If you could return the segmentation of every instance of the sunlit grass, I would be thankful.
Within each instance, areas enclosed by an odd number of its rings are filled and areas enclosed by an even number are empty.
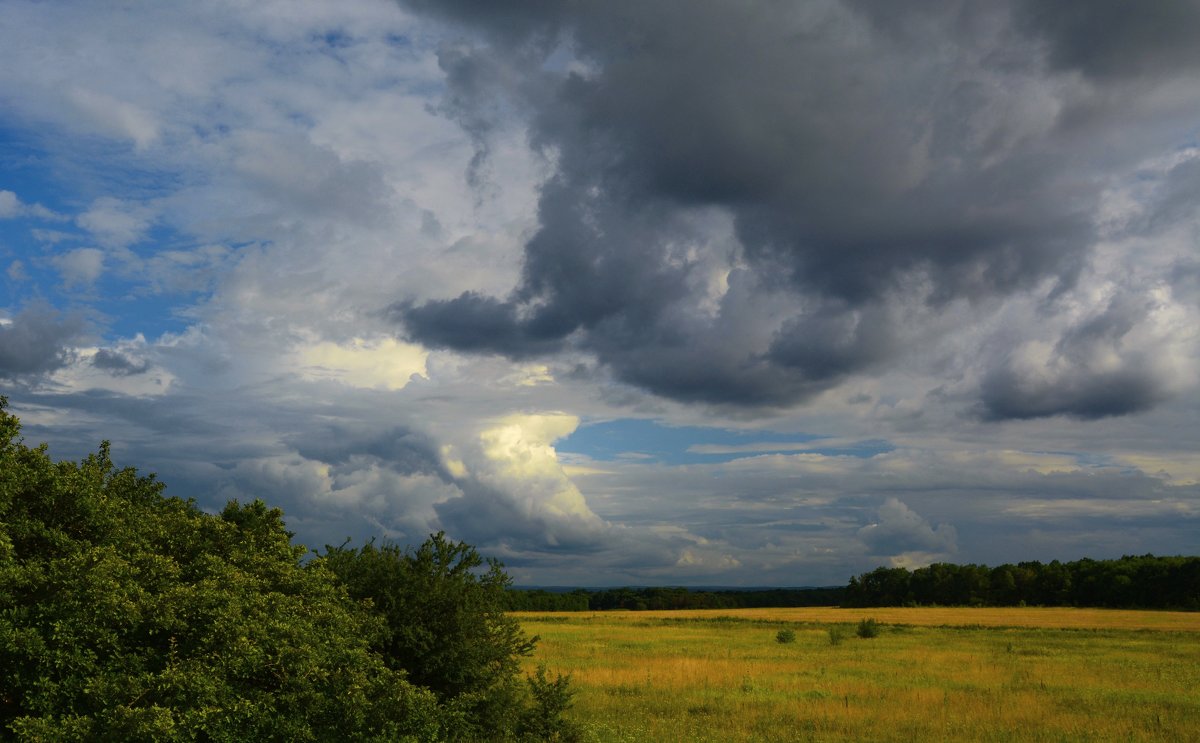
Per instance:
[[[1118,612],[1060,609],[765,609],[755,610],[519,615],[530,633],[541,635],[538,652],[529,662],[572,674],[578,694],[572,714],[596,741],[821,741],[978,740],[982,741],[1193,740],[1200,725],[1200,614],[1159,612]],[[869,616],[885,625],[878,637],[864,640],[853,635],[858,621]],[[842,643],[830,643],[830,626],[845,627]],[[780,629],[793,629],[795,643],[775,642]]]

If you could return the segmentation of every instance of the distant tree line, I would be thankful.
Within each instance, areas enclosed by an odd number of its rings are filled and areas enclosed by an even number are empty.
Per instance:
[[[1158,557],[1148,554],[1108,560],[1083,559],[1071,562],[1024,562],[993,567],[973,564],[960,565],[940,563],[913,570],[881,567],[851,579],[844,593],[842,605],[851,607],[940,605],[947,606],[1012,606],[1023,605],[1200,610],[1200,557]]]
[[[853,578],[846,587],[711,590],[668,587],[585,589],[558,592],[541,589],[508,589],[504,601],[509,611],[583,611],[705,609],[825,606],[865,607],[902,606],[1060,606],[1200,610],[1200,557],[1157,557],[1150,554],[1110,560],[1083,559],[1072,562],[1026,562],[989,567],[984,565],[939,563],[915,570],[881,567]]]
[[[691,589],[683,587],[653,587],[635,588],[626,587],[605,589],[578,589],[568,592],[554,592],[541,589],[510,589],[505,600],[510,611],[582,611],[637,610],[715,609],[781,607],[827,606],[841,603],[845,589],[840,587],[752,589]]]

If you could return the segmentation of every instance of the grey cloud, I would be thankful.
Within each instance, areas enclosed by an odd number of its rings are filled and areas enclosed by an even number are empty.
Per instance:
[[[953,525],[943,524],[933,527],[922,517],[896,498],[889,498],[878,510],[876,521],[860,529],[856,535],[867,546],[874,556],[896,556],[906,553],[952,553],[957,551],[957,536]]]
[[[237,436],[245,427],[245,422],[233,422],[237,414],[245,412],[234,403],[226,405],[216,404],[191,395],[170,395],[159,397],[126,395],[101,389],[91,389],[74,393],[36,393],[26,396],[34,404],[71,411],[81,419],[103,422],[102,434],[94,439],[74,439],[71,456],[80,456],[79,452],[89,452],[101,438],[146,447],[138,452],[160,450],[165,438],[182,451],[202,443],[206,448],[205,455],[213,461],[226,461],[242,455],[261,455],[261,450]],[[153,468],[154,456],[140,457],[143,466]],[[57,435],[62,430],[47,429],[44,433]]]
[[[991,373],[984,384],[982,396],[987,418],[994,420],[1007,419],[1027,419],[1063,415],[1086,419],[1123,415],[1144,411],[1164,399],[1157,380],[1140,369],[1121,369],[1112,371],[1096,372],[1081,369],[1048,381],[1027,376],[1008,366]]]
[[[773,361],[784,367],[800,370],[808,378],[817,380],[834,379],[889,357],[899,333],[890,317],[876,306],[848,310],[835,305],[794,318],[783,327],[771,347],[769,354]]]
[[[793,404],[892,359],[903,347],[865,317],[886,317],[888,304],[907,294],[938,308],[955,299],[1007,295],[1053,279],[1062,291],[1075,284],[1094,238],[1092,223],[1106,169],[1137,162],[1168,144],[1160,127],[1146,127],[1122,149],[1111,147],[1112,132],[1137,118],[1138,90],[1103,90],[1104,106],[1052,67],[1075,59],[1073,17],[1053,11],[1043,18],[1023,5],[943,2],[929,7],[868,2],[785,3],[664,2],[545,2],[508,9],[475,2],[409,3],[413,8],[468,27],[479,35],[440,56],[449,87],[444,108],[479,142],[485,142],[502,100],[526,117],[531,141],[557,168],[540,192],[538,232],[526,243],[522,279],[506,298],[472,293],[419,305],[400,301],[391,310],[413,339],[430,345],[521,358],[571,347],[591,352],[621,381],[674,399],[756,407]],[[697,284],[706,261],[742,267],[764,291],[782,292],[798,305],[822,309],[774,316],[775,339],[745,339],[729,318],[744,311],[749,298],[726,295],[714,316],[701,317]],[[731,216],[736,244],[721,255],[689,233],[681,216],[703,208]],[[1073,125],[1085,111],[1090,126]]]
[[[1042,37],[1049,44],[1051,62],[1060,67],[1079,70],[1090,76],[1101,78],[1118,77],[1134,78],[1161,73],[1176,75],[1194,74],[1200,65],[1200,45],[1195,44],[1200,31],[1200,4],[1192,0],[1167,0],[1151,3],[1132,3],[1119,0],[1068,0],[1056,2],[1022,0],[1018,5],[1020,20],[1028,29]]]
[[[538,338],[535,331],[517,320],[515,305],[473,292],[465,292],[455,299],[431,301],[416,307],[411,302],[397,303],[389,309],[389,316],[403,321],[411,334],[430,346],[477,352],[498,353],[518,358],[556,351],[562,346],[560,337]]]
[[[93,367],[103,370],[114,376],[132,376],[145,373],[150,369],[150,362],[146,360],[136,361],[119,352],[108,349],[100,349],[92,358],[91,363]]]
[[[1151,233],[1176,224],[1182,221],[1191,221],[1200,217],[1200,158],[1193,157],[1175,166],[1167,173],[1157,198],[1152,201],[1147,210],[1147,215],[1137,226],[1144,232]]]
[[[380,224],[382,215],[388,214],[394,194],[378,163],[341,156],[328,147],[319,145],[300,135],[252,133],[239,135],[235,144],[239,155],[236,164],[238,171],[262,193],[286,210],[305,214],[311,218],[322,217],[348,220],[366,224]]]
[[[1129,414],[1147,410],[1167,397],[1172,386],[1169,372],[1156,362],[1159,349],[1130,348],[1128,337],[1139,325],[1147,322],[1150,300],[1118,296],[1102,312],[1067,330],[1055,345],[1049,359],[1025,359],[1019,352],[991,371],[982,383],[982,398],[986,417],[993,419],[1017,418],[1024,419],[1061,415],[1090,419]]]
[[[29,308],[12,318],[11,322],[0,325],[0,378],[10,379],[53,371],[69,363],[73,355],[68,343],[83,331],[82,320],[74,316],[64,316],[50,308],[35,307]]]
[[[396,427],[378,431],[365,422],[359,422],[356,426],[327,424],[306,427],[302,433],[283,437],[283,441],[306,459],[319,461],[333,465],[344,465],[354,457],[368,457],[381,461],[398,474],[407,475],[436,475],[445,480],[449,480],[437,454],[435,443],[426,435],[403,427]]]
[[[456,537],[485,548],[498,548],[536,551],[544,556],[559,553],[587,553],[603,551],[608,545],[602,532],[567,518],[558,518],[545,514],[525,512],[509,495],[473,482],[459,482],[464,495],[437,503],[434,507],[440,523]]]

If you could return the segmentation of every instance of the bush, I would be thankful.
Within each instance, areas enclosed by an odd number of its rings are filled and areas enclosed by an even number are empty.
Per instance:
[[[434,691],[445,710],[444,733],[451,739],[499,741],[508,739],[569,740],[570,727],[561,717],[571,697],[567,678],[546,679],[544,671],[526,680],[521,673],[520,658],[533,652],[538,637],[526,637],[518,621],[505,612],[506,592],[511,582],[497,561],[483,559],[472,546],[450,540],[439,531],[414,550],[406,550],[394,544],[366,544],[360,548],[328,547],[320,561],[341,578],[354,598],[368,603],[387,627],[376,647],[391,668],[406,673],[409,681]],[[547,731],[548,738],[536,737]]]
[[[794,630],[788,629],[783,629],[778,631],[775,638],[777,643],[784,644],[789,644],[794,642],[796,638]]]
[[[574,692],[569,686],[569,676],[556,675],[555,680],[548,680],[544,666],[539,665],[535,676],[527,678],[532,703],[521,713],[517,728],[517,739],[536,741],[554,741],[560,743],[577,743],[582,740],[582,729],[564,718],[565,711],[570,707]]]
[[[877,637],[881,631],[881,625],[873,618],[861,620],[857,627],[856,633],[858,637],[866,639]]]
[[[845,631],[843,627],[839,626],[833,626],[828,628],[829,644],[835,646],[840,645],[845,636]]]

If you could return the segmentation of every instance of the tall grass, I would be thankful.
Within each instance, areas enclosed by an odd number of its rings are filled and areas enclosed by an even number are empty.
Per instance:
[[[1033,609],[987,610],[910,609],[870,610],[881,632],[869,641],[854,636],[863,611],[829,609],[716,611],[712,612],[558,614],[543,622],[544,615],[520,614],[529,632],[541,635],[539,651],[529,662],[571,673],[578,693],[572,715],[585,726],[592,741],[843,741],[960,740],[983,741],[1191,740],[1200,724],[1200,615],[1151,612],[1089,612]],[[795,642],[777,643],[778,632],[792,631]]]

